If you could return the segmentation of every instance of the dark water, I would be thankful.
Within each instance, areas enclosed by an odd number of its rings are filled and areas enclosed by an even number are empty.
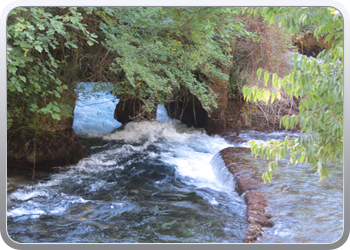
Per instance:
[[[98,144],[90,148],[90,155],[75,166],[58,169],[37,183],[27,183],[19,181],[22,186],[8,196],[8,233],[15,242],[242,242],[247,226],[244,201],[235,192],[232,185],[226,185],[216,178],[211,166],[210,161],[214,154],[227,145],[223,139],[210,137],[197,130],[192,130],[181,125],[153,123],[148,122],[143,124],[133,124],[128,128],[104,137],[85,138],[85,143]]]

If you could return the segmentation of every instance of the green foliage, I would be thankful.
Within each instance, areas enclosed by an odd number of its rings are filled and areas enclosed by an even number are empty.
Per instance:
[[[262,17],[258,9],[249,9],[253,13],[245,13],[241,11],[247,8],[240,8],[240,13],[237,17],[237,22],[240,22],[242,26],[247,33],[245,36],[235,37],[232,46],[232,66],[230,76],[229,94],[235,95],[237,88],[240,92],[243,86],[259,86],[263,85],[259,75],[258,80],[256,78],[255,72],[259,69],[283,75],[289,73],[290,67],[288,63],[285,59],[285,54],[289,52],[291,48],[291,42],[292,34],[284,28],[269,22]]]
[[[116,95],[130,95],[138,98],[145,104],[144,108],[150,111],[158,103],[171,102],[175,93],[184,89],[198,97],[205,109],[216,107],[216,96],[206,82],[216,79],[228,80],[228,75],[222,70],[230,66],[230,53],[234,37],[251,36],[235,18],[240,8],[216,8],[198,7],[174,8],[152,7],[72,7],[66,8],[45,7],[16,8],[9,14],[7,29],[7,62],[8,72],[7,76],[8,100],[8,129],[23,126],[35,127],[39,123],[33,121],[33,117],[44,116],[59,120],[63,114],[70,114],[74,106],[65,105],[62,110],[59,104],[66,103],[63,99],[74,99],[74,88],[78,81],[100,81],[112,83],[114,88],[111,92]],[[198,79],[197,74],[203,75],[203,79]]]
[[[232,15],[234,10],[229,8],[206,8],[202,7],[190,8],[104,8],[95,11],[104,18],[99,26],[107,39],[102,43],[107,49],[119,54],[110,65],[110,70],[116,75],[125,74],[124,78],[116,82],[114,92],[120,94],[129,94],[138,96],[144,103],[146,107],[151,108],[156,103],[164,103],[171,100],[175,89],[179,90],[183,88],[199,98],[204,108],[208,110],[216,105],[214,92],[208,87],[207,83],[197,78],[195,72],[199,73],[209,79],[222,79],[227,80],[228,76],[222,72],[222,67],[228,67],[230,63],[229,58],[224,52],[231,49],[230,39],[236,30],[242,28],[232,23]]]
[[[238,89],[233,84],[241,80],[243,73],[249,76],[254,67],[265,65],[264,79],[271,78],[266,71],[279,72],[274,66],[283,64],[277,57],[285,50],[284,37],[279,54],[273,49],[278,47],[274,42],[280,29],[274,28],[274,32],[269,33],[272,22],[263,21],[256,10],[256,18],[251,22],[245,22],[251,19],[241,12],[245,8],[213,7],[188,7],[184,8],[174,7],[72,7],[66,8],[39,7],[35,8],[16,8],[9,14],[7,32],[8,41],[7,45],[8,129],[13,132],[24,126],[33,128],[46,127],[70,116],[74,107],[75,95],[74,90],[78,81],[99,81],[97,92],[105,88],[105,83],[111,83],[113,87],[111,93],[119,97],[125,95],[140,99],[144,104],[144,109],[151,111],[158,102],[163,104],[173,101],[177,94],[191,93],[196,96],[206,110],[217,107],[215,94],[208,83],[218,80],[229,80],[228,72],[234,62],[236,67],[235,78],[229,86],[232,93]],[[249,92],[254,100],[268,99],[269,92],[260,93],[256,88]],[[249,66],[245,72],[240,65],[249,61],[255,65]],[[280,98],[280,93],[275,91],[270,99]],[[257,49],[261,50],[253,57],[249,57]],[[277,75],[272,75],[272,81],[276,83]],[[260,26],[254,30],[256,20]],[[251,78],[244,76],[247,82]],[[236,74],[240,69],[242,74]],[[259,30],[266,30],[265,34]]]
[[[74,50],[78,47],[79,38],[93,43],[95,35],[89,33],[81,22],[82,16],[75,7],[65,8],[35,8],[17,8],[10,12],[8,17],[7,34],[7,68],[8,116],[8,130],[13,125],[16,127],[23,123],[34,128],[41,125],[34,122],[33,119],[36,115],[48,115],[57,120],[61,119],[60,113],[62,113],[57,100],[61,99],[62,94],[67,94],[68,86],[61,81],[65,81],[60,73],[66,64],[66,58],[56,55],[59,50],[64,54],[63,48]],[[73,107],[69,107],[71,112]]]
[[[292,31],[299,31],[303,25],[311,22],[316,24],[315,34],[316,38],[320,34],[327,37],[332,43],[332,48],[319,54],[317,59],[302,57],[300,61],[300,69],[298,69],[298,61],[294,58],[294,71],[283,78],[279,78],[274,74],[271,79],[275,90],[271,90],[245,87],[243,93],[246,99],[255,102],[261,100],[267,103],[269,101],[273,102],[274,98],[280,98],[280,91],[286,93],[290,98],[294,96],[301,99],[299,106],[299,115],[285,116],[281,119],[281,124],[287,129],[292,129],[299,125],[301,129],[299,137],[295,138],[286,137],[284,141],[280,142],[273,140],[266,145],[251,142],[252,153],[273,161],[269,163],[267,170],[262,176],[265,181],[272,181],[272,174],[276,172],[278,161],[289,156],[291,164],[304,163],[311,163],[311,168],[316,170],[321,179],[328,177],[328,169],[323,166],[328,162],[342,162],[343,156],[343,38],[343,20],[340,14],[329,8],[260,8],[261,13],[268,19],[280,22]],[[265,84],[270,79],[270,72],[264,72]],[[260,79],[262,71],[258,69],[257,74]]]

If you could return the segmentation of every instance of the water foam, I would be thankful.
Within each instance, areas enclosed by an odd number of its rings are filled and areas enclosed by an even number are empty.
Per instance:
[[[233,187],[235,186],[233,175],[231,174],[227,168],[223,159],[220,153],[216,153],[218,154],[215,154],[210,163],[212,165],[214,174],[218,180],[219,181],[224,184],[228,186]]]
[[[216,190],[227,190],[228,186],[231,191],[233,187],[232,180],[228,176],[223,178],[223,172],[228,169],[220,165],[215,166],[215,172],[211,162],[216,153],[221,150],[232,145],[228,143],[222,138],[218,136],[210,136],[206,134],[204,130],[192,128],[182,124],[177,120],[167,118],[166,122],[153,121],[131,122],[126,125],[123,130],[114,132],[103,136],[103,140],[121,140],[127,143],[120,148],[112,150],[117,153],[136,151],[143,152],[151,144],[155,146],[162,152],[158,155],[151,151],[148,156],[153,158],[158,156],[162,162],[176,166],[176,171],[179,176],[185,177],[185,182],[190,185],[194,185],[200,188],[210,188]],[[220,167],[222,167],[222,176],[217,176]],[[132,143],[137,145],[131,145]]]
[[[169,120],[168,122],[164,123],[155,120],[153,121],[131,122],[126,125],[122,131],[116,131],[113,133],[103,136],[103,140],[123,140],[128,143],[139,143],[145,140],[149,142],[154,142],[160,139],[160,138],[164,138],[176,140],[182,140],[183,138],[179,132],[184,125],[180,125],[179,121],[173,120]],[[188,130],[187,133],[190,133],[190,130]]]

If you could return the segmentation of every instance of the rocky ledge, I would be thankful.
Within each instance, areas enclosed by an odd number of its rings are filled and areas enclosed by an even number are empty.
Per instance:
[[[72,127],[74,119],[70,118],[53,124],[46,129],[29,130],[23,129],[11,134],[10,132],[8,135],[7,150],[7,165],[8,169],[15,168],[40,169],[50,169],[56,166],[63,166],[71,164],[75,164],[81,159],[86,156],[86,149],[80,142]]]
[[[236,183],[235,188],[239,195],[245,194],[244,196],[244,200],[247,205],[247,209],[246,213],[247,215],[248,227],[246,235],[243,241],[245,243],[251,243],[257,240],[259,236],[261,236],[263,231],[263,227],[274,227],[274,222],[270,220],[272,215],[264,213],[267,206],[267,201],[263,193],[261,193],[257,190],[262,186],[259,180],[255,179],[256,173],[252,168],[247,159],[242,156],[244,154],[250,153],[250,148],[230,147],[222,150],[220,153],[229,171],[234,175]]]

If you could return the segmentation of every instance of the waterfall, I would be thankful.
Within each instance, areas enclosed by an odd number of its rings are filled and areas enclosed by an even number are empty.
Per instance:
[[[232,174],[230,173],[225,164],[223,159],[222,158],[220,153],[216,153],[213,157],[210,163],[212,166],[212,168],[217,180],[226,186],[234,187],[235,183],[234,182],[234,178]]]

